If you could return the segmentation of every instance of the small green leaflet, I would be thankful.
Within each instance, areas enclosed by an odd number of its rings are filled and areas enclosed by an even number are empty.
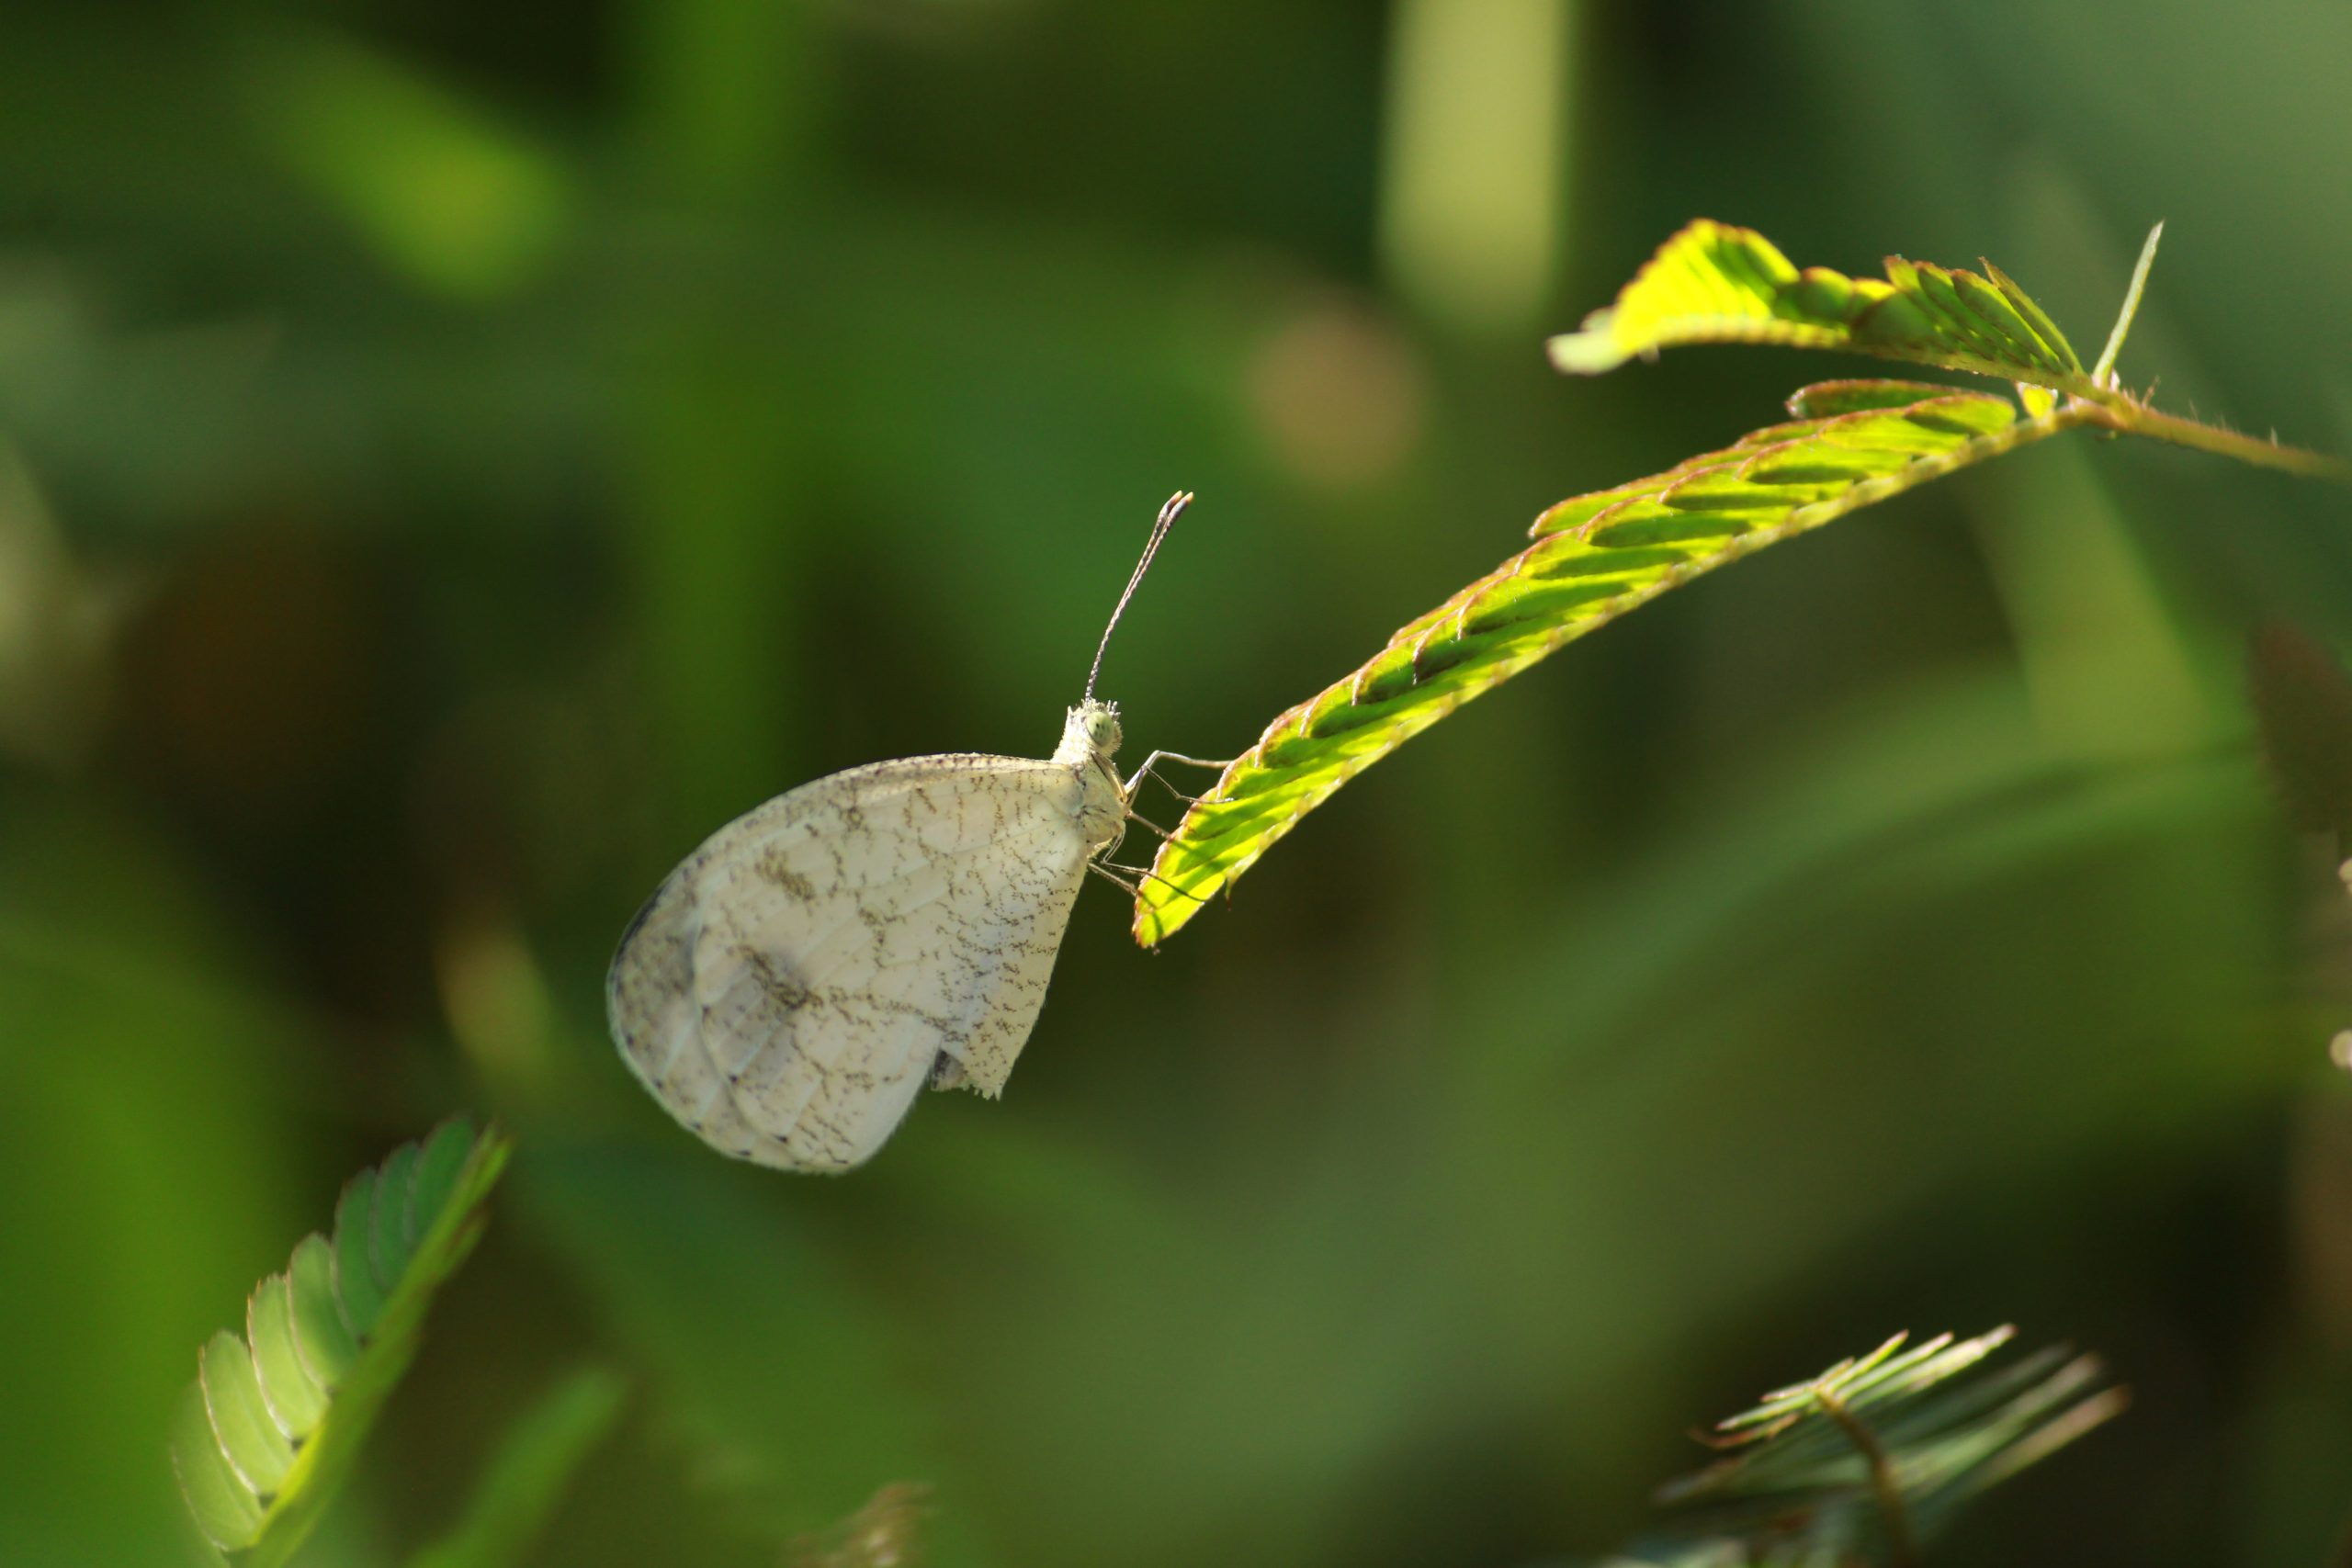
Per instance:
[[[1397,632],[1369,664],[1275,719],[1250,751],[1230,764],[1159,852],[1137,895],[1135,936],[1147,947],[1165,939],[1342,784],[1461,705],[1620,615],[1702,573],[1968,464],[2069,428],[2081,417],[2063,410],[2027,419],[2005,398],[1914,382],[1848,379],[1804,388],[1789,400],[1792,422],[1755,431],[1728,448],[1694,457],[1662,473],[1557,503],[1534,521],[1535,544]]]
[[[2088,396],[2098,389],[2070,344],[2043,311],[1997,267],[1984,262],[1986,276],[1888,257],[1885,280],[1850,277],[1825,267],[1795,268],[1770,241],[1748,230],[1701,219],[1668,240],[1611,305],[1589,316],[1578,332],[1552,338],[1547,347],[1555,366],[1567,373],[1594,375],[1666,347],[1702,343],[1747,342],[1851,351],[2025,381],[2055,391]]]
[[[184,1394],[174,1423],[171,1454],[183,1493],[204,1536],[242,1568],[266,1568],[285,1562],[310,1531],[416,1349],[423,1318],[435,1292],[465,1258],[486,1221],[482,1206],[505,1163],[511,1145],[494,1129],[480,1133],[461,1117],[445,1123],[422,1144],[403,1145],[378,1168],[355,1177],[339,1201],[332,1239],[313,1233],[295,1249],[288,1271],[265,1279],[249,1300],[244,1339],[222,1330],[202,1349],[198,1378]]]

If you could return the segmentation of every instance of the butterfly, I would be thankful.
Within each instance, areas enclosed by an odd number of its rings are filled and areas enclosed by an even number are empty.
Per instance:
[[[678,1122],[724,1154],[780,1168],[839,1172],[863,1164],[891,1135],[925,1086],[1000,1095],[1036,1021],[1076,896],[1091,871],[1134,888],[1103,863],[1123,840],[1136,788],[1162,760],[1216,765],[1159,750],[1125,781],[1114,765],[1122,737],[1117,707],[1092,695],[1109,637],[1170,527],[1193,498],[1185,491],[1165,504],[1099,644],[1080,704],[1069,709],[1059,744],[1046,761],[958,753],[880,762],[820,778],[771,800],[719,829],[671,873],[625,931],[610,968],[605,993],[610,1031],[633,1074]]]

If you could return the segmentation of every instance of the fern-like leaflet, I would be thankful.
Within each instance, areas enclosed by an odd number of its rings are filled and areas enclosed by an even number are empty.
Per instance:
[[[2007,1326],[1963,1342],[1944,1334],[1913,1347],[1900,1334],[1870,1353],[1767,1396],[1758,1406],[1720,1423],[1703,1439],[1723,1455],[1704,1470],[1661,1488],[1658,1500],[1674,1510],[1673,1519],[1611,1563],[1611,1568],[1840,1568],[1861,1563],[1906,1568],[1963,1504],[2121,1413],[2128,1399],[2105,1382],[2098,1361],[2057,1346],[1996,1370],[1979,1370],[2015,1337]]]
[[[412,1360],[431,1298],[469,1253],[487,1218],[482,1209],[511,1147],[495,1129],[478,1133],[462,1117],[443,1124],[424,1143],[401,1145],[379,1168],[354,1178],[338,1201],[332,1239],[315,1233],[297,1246],[288,1271],[264,1279],[248,1302],[244,1339],[223,1330],[202,1348],[198,1378],[184,1395],[173,1427],[172,1458],[184,1494],[204,1536],[241,1568],[267,1568],[286,1561],[309,1532],[347,1469],[374,1418]]]

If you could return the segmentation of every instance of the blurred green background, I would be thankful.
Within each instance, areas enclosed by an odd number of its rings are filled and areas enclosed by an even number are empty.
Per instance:
[[[1135,951],[1109,888],[1083,896],[1046,1012],[1004,1103],[933,1096],[871,1168],[837,1182],[760,1173],[709,1156],[644,1099],[603,1035],[602,966],[639,900],[709,829],[784,786],[856,761],[939,750],[1044,754],[1158,502],[1200,492],[1108,660],[1132,744],[1221,756],[1497,559],[1541,506],[1728,441],[1799,384],[1869,367],[1787,351],[1696,350],[1572,384],[1539,352],[1692,215],[1758,226],[1803,265],[1994,256],[2095,353],[2147,224],[2170,226],[2124,373],[2173,406],[2352,449],[2350,12],[2325,5],[1636,6],[1554,0],[832,0],[96,2],[0,8],[0,1559],[130,1565],[195,1561],[164,1454],[171,1397],[348,1175],[457,1108],[498,1115],[521,1140],[492,1226],[307,1562],[386,1565],[446,1527],[501,1427],[582,1360],[620,1368],[636,1393],[535,1562],[776,1563],[783,1537],[900,1480],[930,1484],[942,1559],[1012,1564],[1520,1564],[1603,1553],[1645,1522],[1648,1486],[1698,1460],[1683,1431],[1897,1329],[2021,1327],[2102,1350],[2138,1395],[2130,1416],[1979,1506],[1941,1562],[2319,1565],[2352,1512],[2352,1085],[2325,1058],[2352,992],[2341,889],[2281,821],[2246,741],[2244,638],[2274,615],[2352,645],[2352,508],[2340,492],[2146,444],[2070,438],[1915,495],[1673,595],[1460,715],[1350,789],[1157,957]]]

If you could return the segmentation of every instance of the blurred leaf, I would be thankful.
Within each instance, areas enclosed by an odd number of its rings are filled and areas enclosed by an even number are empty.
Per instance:
[[[864,1507],[822,1536],[796,1542],[787,1554],[787,1568],[916,1568],[927,1559],[922,1538],[927,1509],[927,1491],[920,1486],[894,1484],[882,1487]]]
[[[253,109],[279,156],[338,209],[397,271],[422,288],[463,299],[490,299],[511,293],[534,278],[568,227],[574,199],[565,167],[438,84],[357,44],[320,34],[256,51],[252,88]]]
[[[1945,1334],[1911,1348],[1900,1334],[1863,1358],[1842,1361],[1817,1377],[1769,1394],[1758,1405],[1717,1424],[1711,1444],[1727,1451],[1725,1459],[1660,1491],[1660,1502],[1695,1509],[1691,1521],[1634,1549],[1640,1560],[1653,1563],[1803,1564],[1867,1562],[1903,1564],[1969,1500],[2122,1412],[2122,1391],[2103,1387],[2097,1359],[2052,1348],[1999,1371],[1961,1380],[2014,1337],[2007,1326],[1962,1343]]]
[[[1699,219],[1668,241],[1611,304],[1588,317],[1579,331],[1549,341],[1553,364],[1569,373],[1596,374],[1666,347],[1694,344],[1746,342],[1844,350],[2030,382],[2064,392],[2090,395],[2098,389],[2062,333],[2026,294],[1987,261],[1990,281],[1971,272],[1887,257],[1887,279],[1853,278],[1824,267],[1795,268],[1769,240],[1752,231]]]
[[[2251,696],[2265,756],[2285,809],[2298,829],[2337,834],[2339,852],[2352,841],[2352,676],[2325,647],[2300,628],[2274,621],[2256,633],[2249,660]]]
[[[599,1367],[586,1367],[570,1375],[511,1427],[490,1460],[462,1517],[452,1531],[412,1558],[409,1568],[505,1568],[521,1562],[554,1511],[581,1464],[612,1429],[624,1407],[628,1386],[618,1375]]]
[[[30,473],[12,446],[0,442],[0,757],[11,754],[60,767],[81,761],[100,727],[107,696],[111,642],[128,594],[88,569],[64,541]]]
[[[204,1348],[198,1379],[183,1398],[173,1433],[173,1458],[186,1498],[206,1537],[243,1568],[281,1564],[300,1545],[342,1482],[371,1424],[414,1355],[431,1297],[465,1258],[486,1220],[481,1209],[507,1157],[509,1144],[495,1129],[479,1134],[460,1117],[443,1124],[424,1145],[402,1145],[379,1170],[363,1172],[345,1190],[331,1245],[314,1234],[299,1247],[288,1272],[264,1280],[249,1303],[245,1340],[222,1331]]]
[[[608,1147],[536,1152],[526,1168],[523,1193],[605,1313],[616,1335],[647,1361],[659,1396],[700,1445],[712,1477],[749,1502],[765,1525],[786,1540],[825,1530],[893,1483],[942,1484],[925,1412],[904,1388],[870,1302],[842,1281],[778,1204],[759,1202],[734,1172],[695,1156],[682,1160]],[[968,1519],[943,1507],[933,1551],[942,1564],[982,1561]]]
[[[1135,935],[1147,947],[1168,937],[1348,780],[1456,708],[1575,639],[1703,572],[1943,475],[2074,426],[2083,416],[2069,409],[2022,421],[2007,400],[1912,381],[1834,381],[1803,389],[1788,401],[1793,422],[1756,430],[1727,449],[1700,455],[1657,475],[1556,503],[1532,525],[1537,543],[1393,635],[1380,654],[1354,673],[1279,716],[1183,818],[1137,890]]]
[[[0,1224],[0,1314],[16,1343],[44,1347],[11,1374],[12,1410],[72,1412],[69,1419],[0,1421],[0,1556],[27,1561],[179,1565],[188,1561],[187,1506],[155,1456],[159,1414],[172,1411],[224,1302],[249,1291],[258,1265],[300,1228],[292,1103],[310,1087],[297,1053],[302,1021],[255,985],[244,938],[169,841],[86,780],[36,789],[0,776],[0,1066],[11,1085],[0,1127],[0,1190],[17,1198]]]

